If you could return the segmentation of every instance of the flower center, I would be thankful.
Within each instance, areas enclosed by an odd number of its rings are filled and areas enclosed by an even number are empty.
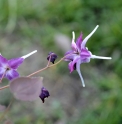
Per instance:
[[[6,67],[6,71],[10,70],[10,67]]]
[[[76,51],[78,52],[73,53],[79,55],[80,55],[80,52]]]

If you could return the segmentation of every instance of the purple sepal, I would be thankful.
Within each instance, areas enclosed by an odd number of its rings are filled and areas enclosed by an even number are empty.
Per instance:
[[[80,51],[81,49],[81,44],[83,40],[82,37],[82,32],[78,38],[77,37],[76,44],[79,49]]]
[[[75,53],[73,57],[73,50],[70,50],[65,53],[65,57],[64,60],[67,61],[73,61],[73,59],[75,55]]]
[[[76,62],[73,66],[73,64],[72,60],[68,65],[68,67],[70,71],[70,73],[75,70],[76,70]]]
[[[1,67],[8,64],[6,63],[8,62],[6,58],[4,58],[1,54],[0,56],[0,67]]]
[[[7,69],[2,68],[1,66],[0,69],[0,79],[2,77],[6,70]]]
[[[15,70],[11,70],[13,69],[9,70],[8,70],[6,74],[6,78],[9,80],[11,80],[15,78],[19,77],[19,73]]]
[[[39,96],[44,104],[45,101],[45,98],[48,98],[50,95],[47,89],[43,87],[41,88],[41,92]]]
[[[8,60],[9,67],[10,66],[12,69],[16,69],[23,63],[24,59],[20,57],[18,58]]]
[[[73,61],[72,60],[69,64],[70,73],[75,70],[76,70],[76,66],[77,62],[81,59],[80,58],[79,56],[76,56]]]
[[[57,59],[57,55],[55,53],[51,52],[49,52],[48,55],[47,60],[53,63],[53,65],[56,59]]]
[[[83,60],[87,58],[90,58],[92,54],[91,53],[91,52],[86,49],[82,49],[80,54],[81,60]]]

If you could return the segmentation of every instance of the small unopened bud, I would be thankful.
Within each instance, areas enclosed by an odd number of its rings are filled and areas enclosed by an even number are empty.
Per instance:
[[[41,92],[39,96],[44,104],[45,101],[45,98],[48,98],[50,96],[49,92],[46,88],[42,87],[41,90]]]
[[[57,55],[55,53],[51,52],[49,52],[47,59],[49,61],[53,63],[53,65],[56,59],[57,59]]]

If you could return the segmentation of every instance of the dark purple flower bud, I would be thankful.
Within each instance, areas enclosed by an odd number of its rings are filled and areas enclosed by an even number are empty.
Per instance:
[[[47,60],[53,63],[54,65],[54,61],[57,59],[57,55],[55,53],[51,52],[49,52],[48,55]]]
[[[43,87],[41,88],[41,92],[39,96],[44,104],[45,101],[45,98],[48,98],[50,95],[47,89]]]

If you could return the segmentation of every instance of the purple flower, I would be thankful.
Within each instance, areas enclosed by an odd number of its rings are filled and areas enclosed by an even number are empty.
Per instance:
[[[37,50],[34,51],[26,55],[21,57],[8,60],[1,55],[0,56],[0,78],[4,77],[3,76],[7,78],[9,80],[11,80],[15,78],[19,77],[19,73],[17,71],[18,67],[23,63],[24,59],[37,52]]]
[[[57,59],[57,55],[55,53],[51,52],[49,52],[47,59],[49,61],[53,63],[53,65],[56,59]]]
[[[41,92],[39,96],[44,104],[45,100],[46,97],[47,99],[50,95],[48,91],[49,90],[45,90],[47,89],[43,87],[41,88]]]
[[[81,79],[83,87],[85,87],[85,84],[82,76],[80,70],[80,64],[85,63],[91,62],[90,61],[91,57],[93,59],[111,59],[111,57],[105,57],[93,55],[88,49],[86,46],[85,46],[88,40],[93,34],[97,29],[99,26],[97,25],[91,33],[83,40],[82,38],[82,34],[80,35],[76,41],[76,44],[74,40],[75,40],[75,35],[73,31],[72,45],[71,43],[72,50],[71,50],[67,52],[66,52],[65,56],[66,56],[64,60],[67,61],[69,61],[69,66],[68,64],[70,71],[70,73],[75,70],[77,71]]]

